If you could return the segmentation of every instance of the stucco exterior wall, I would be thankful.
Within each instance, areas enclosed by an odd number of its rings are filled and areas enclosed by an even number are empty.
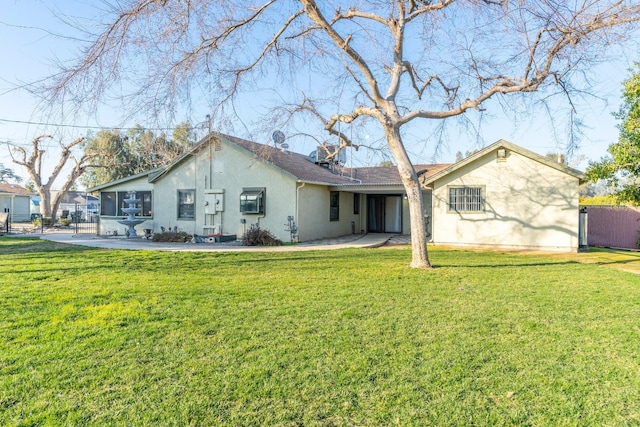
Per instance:
[[[359,233],[361,218],[365,214],[363,201],[365,196],[361,195],[361,201],[360,214],[354,214],[354,195],[350,192],[339,192],[339,213],[337,221],[330,221],[330,191],[328,187],[321,185],[306,184],[299,189],[298,210],[298,216],[297,220],[299,236],[301,241],[341,236],[354,232]]]
[[[506,160],[499,162],[495,150],[434,182],[433,199],[433,242],[439,244],[462,245],[570,251],[576,251],[578,247],[578,178],[572,176],[509,150]],[[461,213],[448,211],[448,194],[450,186],[481,186],[483,190],[484,210],[480,212],[469,212]]]
[[[173,167],[169,173],[149,184],[147,176],[110,186],[101,191],[152,191],[152,216],[135,228],[140,236],[147,227],[159,233],[161,226],[170,229],[174,228],[191,234],[206,235],[215,233],[236,234],[239,239],[252,224],[258,224],[262,229],[266,229],[284,242],[290,241],[292,235],[286,230],[287,216],[293,216],[298,227],[299,241],[344,235],[352,232],[352,221],[357,231],[361,216],[353,213],[353,193],[340,191],[339,221],[330,221],[329,203],[330,193],[328,186],[300,183],[292,175],[275,167],[232,144],[223,144],[220,150],[205,148],[194,156],[188,157]],[[240,212],[240,195],[246,188],[265,188],[265,214],[248,214]],[[178,190],[195,190],[195,217],[191,219],[178,219]],[[125,215],[113,217],[101,216],[100,234],[124,233],[126,227],[116,222]],[[205,208],[205,201],[211,200],[211,193],[216,193],[222,204],[222,211]],[[361,208],[361,215],[365,214],[364,203]],[[207,210],[216,212],[207,214]]]
[[[205,235],[216,233],[233,234],[240,238],[252,224],[257,224],[263,229],[268,230],[278,238],[284,241],[290,241],[290,233],[284,229],[288,215],[295,215],[296,182],[290,175],[255,158],[234,145],[224,144],[220,150],[210,150],[206,147],[194,157],[187,159],[172,169],[170,173],[155,182],[154,219],[164,221],[171,226],[177,225],[179,230],[192,234]],[[245,188],[264,188],[265,214],[248,214],[240,212],[240,196]],[[191,190],[196,189],[195,198],[195,219],[178,219],[178,190]],[[222,210],[205,208],[205,202],[210,200],[214,191],[222,204]]]

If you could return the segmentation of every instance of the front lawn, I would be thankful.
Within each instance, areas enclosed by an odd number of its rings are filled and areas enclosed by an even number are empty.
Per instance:
[[[98,250],[27,239],[0,238],[0,425],[281,425],[285,426],[384,425],[534,426],[640,425],[640,276],[594,264],[579,263],[558,256],[474,251],[431,250],[435,271],[408,270],[409,250],[355,250],[259,253],[184,253]]]

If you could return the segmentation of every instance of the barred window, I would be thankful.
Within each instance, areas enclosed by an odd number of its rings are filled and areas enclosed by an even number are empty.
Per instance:
[[[449,195],[448,210],[455,212],[479,212],[484,210],[483,196],[481,187],[449,187]]]

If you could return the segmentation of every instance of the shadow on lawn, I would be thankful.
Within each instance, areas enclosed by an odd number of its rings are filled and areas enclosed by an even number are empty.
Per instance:
[[[37,237],[18,237],[0,236],[0,251],[4,251],[12,249],[19,249],[20,252],[35,248],[40,251],[48,251],[53,249],[58,250],[64,249],[73,251],[85,249],[92,249],[92,248],[75,245],[71,245],[63,243],[48,240],[44,240]]]
[[[580,263],[576,261],[542,261],[538,262],[509,263],[495,264],[497,263],[489,264],[485,263],[475,264],[466,263],[448,264],[433,264],[434,268],[500,268],[513,267],[517,268],[524,267],[556,266],[565,265],[579,265]]]

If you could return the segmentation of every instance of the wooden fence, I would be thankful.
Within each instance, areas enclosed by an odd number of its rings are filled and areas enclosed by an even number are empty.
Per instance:
[[[586,206],[587,212],[587,238],[589,246],[595,246],[617,248],[637,249],[639,247],[637,243],[639,238],[638,232],[640,228],[640,208],[635,208],[623,206]]]

